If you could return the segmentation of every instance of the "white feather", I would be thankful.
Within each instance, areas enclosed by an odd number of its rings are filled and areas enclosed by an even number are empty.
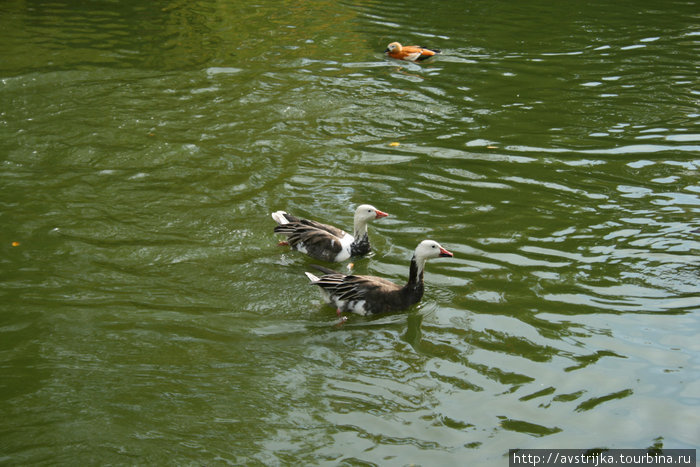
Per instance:
[[[370,314],[366,307],[366,300],[358,300],[350,301],[344,300],[332,299],[333,305],[342,310],[352,312],[362,316],[366,316]]]
[[[271,214],[272,218],[280,225],[287,224],[288,222],[285,216],[287,213],[284,211],[278,211]]]
[[[313,284],[313,282],[319,281],[319,278],[313,274],[309,272],[305,272],[305,274]]]
[[[413,61],[420,57],[422,53],[418,52],[414,52],[407,55],[406,55],[404,59],[407,60]]]
[[[335,262],[341,262],[346,260],[350,258],[351,254],[351,246],[354,241],[354,237],[346,232],[344,237],[340,239],[342,249],[335,258]]]
[[[324,289],[320,288],[321,295],[324,301],[328,303],[331,303],[331,297],[329,293]],[[314,284],[320,280],[317,276],[309,272],[305,272],[305,274],[312,284]]]

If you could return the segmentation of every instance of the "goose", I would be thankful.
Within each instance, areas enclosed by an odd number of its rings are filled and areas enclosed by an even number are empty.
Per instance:
[[[280,243],[290,245],[291,248],[306,254],[316,259],[329,262],[341,262],[353,256],[366,255],[371,249],[367,228],[368,221],[388,216],[388,214],[377,209],[373,205],[363,204],[357,207],[354,216],[354,235],[349,234],[338,228],[311,220],[301,219],[282,211],[272,212],[272,217],[278,224],[273,231],[288,236],[288,241]]]
[[[442,52],[437,49],[430,49],[420,46],[403,46],[397,42],[392,42],[387,47],[385,53],[390,57],[396,59],[416,62],[423,61],[438,54]]]
[[[319,277],[309,272],[305,273],[313,285],[318,285],[321,289],[321,293],[325,301],[337,307],[337,313],[348,312],[353,312],[364,316],[393,311],[403,310],[420,301],[424,292],[423,274],[426,261],[431,258],[442,257],[454,257],[451,253],[434,240],[424,240],[418,244],[411,260],[408,282],[403,286],[379,277],[359,275],[348,275],[331,270],[322,266],[313,266],[325,274]]]

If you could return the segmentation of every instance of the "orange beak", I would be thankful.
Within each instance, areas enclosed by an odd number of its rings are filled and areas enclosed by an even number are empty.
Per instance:
[[[439,256],[442,257],[453,257],[453,253],[441,247]]]
[[[388,215],[388,214],[379,210],[376,210],[376,218],[379,219],[377,218],[387,217]]]

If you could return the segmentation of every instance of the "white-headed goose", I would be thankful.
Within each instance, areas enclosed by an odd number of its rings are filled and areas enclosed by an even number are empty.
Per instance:
[[[369,315],[393,311],[403,310],[420,301],[424,292],[423,274],[426,261],[430,258],[443,257],[450,257],[454,255],[433,240],[424,240],[416,248],[410,264],[409,279],[406,285],[402,286],[388,280],[374,276],[348,275],[319,266],[313,266],[325,273],[320,278],[308,272],[306,274],[313,284],[321,287],[323,297],[328,302],[337,307],[338,313],[345,312],[352,312],[362,315]]]
[[[282,211],[272,212],[272,218],[279,224],[274,228],[274,232],[283,234],[287,236],[289,246],[316,259],[331,262],[341,262],[353,256],[366,255],[371,250],[367,228],[368,222],[389,215],[372,206],[364,204],[357,207],[354,216],[354,235],[349,234],[338,228],[311,220],[301,219]]]

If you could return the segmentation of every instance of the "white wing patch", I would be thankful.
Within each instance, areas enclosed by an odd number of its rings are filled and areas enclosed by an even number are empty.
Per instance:
[[[417,59],[421,56],[421,53],[419,52],[413,52],[415,53],[411,53],[405,56],[405,59],[407,59],[411,61],[415,61]]]
[[[351,246],[354,241],[354,237],[346,232],[345,235],[340,240],[341,245],[342,249],[335,258],[335,262],[340,262],[350,258],[351,254]]]
[[[359,315],[366,316],[370,314],[369,310],[366,307],[366,300],[354,300],[350,301],[333,299],[333,303],[336,307],[342,311],[355,313]]]

